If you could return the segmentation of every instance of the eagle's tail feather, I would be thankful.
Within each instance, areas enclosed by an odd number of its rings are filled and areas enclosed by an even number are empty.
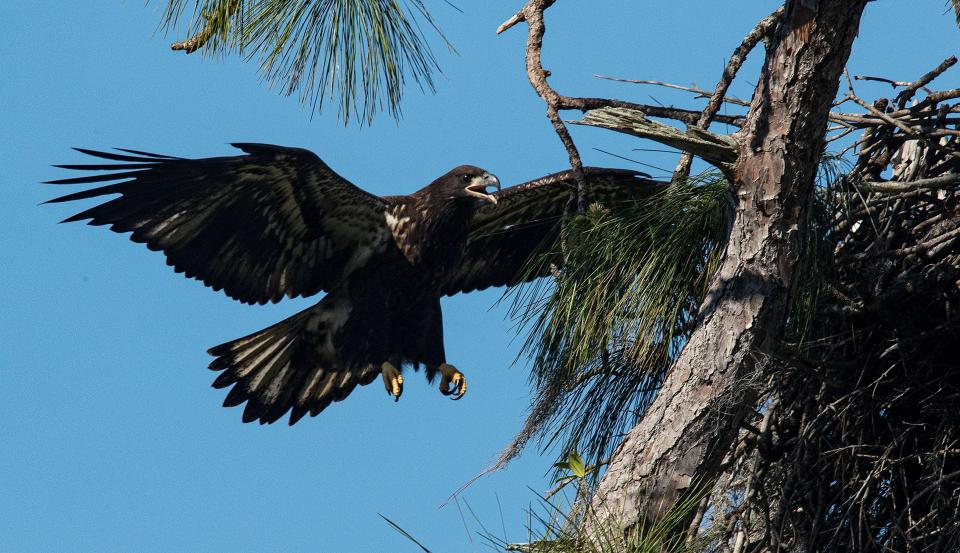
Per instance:
[[[235,406],[246,402],[243,414],[243,422],[258,420],[263,424],[273,423],[291,410],[290,425],[309,413],[313,417],[331,403],[346,398],[356,386],[370,383],[379,374],[379,367],[367,366],[344,366],[337,362],[331,347],[332,334],[343,321],[344,312],[342,303],[328,295],[320,303],[274,325],[253,334],[210,348],[209,353],[215,357],[208,368],[215,371],[222,371],[212,384],[216,389],[233,386],[224,401],[224,406]]]

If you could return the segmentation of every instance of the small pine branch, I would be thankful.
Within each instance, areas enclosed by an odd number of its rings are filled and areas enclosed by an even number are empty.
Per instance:
[[[396,118],[400,118],[402,93],[410,79],[422,90],[434,90],[433,73],[440,69],[421,26],[421,22],[435,31],[452,52],[452,47],[420,0],[195,0],[187,39],[173,44],[173,49],[210,54],[235,51],[260,60],[260,68],[265,80],[288,95],[296,95],[313,110],[321,111],[326,101],[336,101],[339,115],[345,124],[354,116],[370,124],[377,112],[385,110]],[[184,15],[189,0],[168,0],[161,26],[170,31]]]
[[[607,457],[618,442],[617,435],[630,427],[652,399],[666,369],[687,337],[710,276],[718,262],[726,226],[727,184],[717,173],[675,185],[640,205],[613,210],[594,204],[584,214],[567,221],[558,247],[563,249],[544,258],[566,260],[553,281],[540,281],[514,289],[515,313],[529,332],[523,352],[533,360],[531,378],[538,394],[531,415],[540,419],[525,427],[530,434],[545,437],[545,447],[557,444],[562,452],[581,451],[587,464],[595,465]]]

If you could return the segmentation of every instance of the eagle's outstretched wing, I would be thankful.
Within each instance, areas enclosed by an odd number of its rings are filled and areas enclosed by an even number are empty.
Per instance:
[[[55,198],[50,202],[62,202],[115,194],[121,195],[68,218],[64,222],[90,219],[90,225],[109,225],[114,232],[132,232],[131,239],[163,252],[175,270],[245,303],[277,302],[284,296],[308,296],[331,287],[348,271],[362,265],[390,236],[385,220],[386,201],[358,188],[334,172],[311,151],[260,144],[232,144],[249,155],[200,159],[184,159],[129,150],[121,154],[78,149],[83,153],[121,163],[57,166],[68,169],[105,170],[109,173],[49,181],[53,184],[115,183]]]
[[[546,275],[549,268],[547,263],[527,264],[534,256],[547,251],[558,234],[560,220],[576,185],[571,171],[564,171],[505,189],[497,193],[497,204],[483,207],[475,213],[470,223],[470,235],[460,261],[448,270],[443,292],[446,296],[494,286],[512,285]],[[665,187],[665,183],[649,179],[646,174],[620,169],[585,168],[589,200],[611,207],[640,201]]]

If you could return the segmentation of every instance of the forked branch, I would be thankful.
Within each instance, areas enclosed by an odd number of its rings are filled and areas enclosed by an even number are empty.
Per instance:
[[[547,105],[547,115],[568,154],[571,167],[573,171],[577,186],[575,199],[577,212],[585,211],[587,204],[586,187],[581,158],[575,144],[558,112],[562,107],[561,96],[548,84],[547,77],[551,74],[543,68],[541,56],[542,42],[545,32],[544,11],[552,5],[555,0],[529,0],[521,10],[498,28],[498,34],[524,20],[528,25],[528,35],[525,52],[526,71],[529,81],[534,89]]]

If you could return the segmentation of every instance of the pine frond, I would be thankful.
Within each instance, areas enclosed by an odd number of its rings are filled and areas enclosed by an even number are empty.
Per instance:
[[[515,312],[529,333],[522,352],[534,361],[531,378],[538,395],[531,413],[541,417],[543,424],[527,425],[545,439],[544,448],[557,444],[562,452],[580,451],[588,464],[599,465],[619,442],[618,435],[631,427],[653,399],[667,367],[689,335],[693,320],[719,258],[726,230],[728,200],[726,181],[718,174],[708,174],[686,183],[674,185],[634,208],[613,212],[595,204],[565,225],[561,245],[565,265],[552,282],[543,280],[514,289]]]
[[[402,94],[407,81],[411,79],[423,90],[434,90],[433,73],[440,68],[421,27],[421,22],[433,29],[451,51],[453,47],[442,34],[421,0],[194,0],[188,35],[198,39],[202,51],[208,54],[231,51],[240,52],[249,58],[258,57],[264,79],[287,95],[295,94],[313,110],[322,110],[325,101],[336,101],[340,117],[346,124],[353,115],[370,123],[377,112],[385,109],[395,118],[399,118]],[[169,0],[164,13],[163,27],[169,32],[184,15],[190,0]]]

